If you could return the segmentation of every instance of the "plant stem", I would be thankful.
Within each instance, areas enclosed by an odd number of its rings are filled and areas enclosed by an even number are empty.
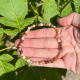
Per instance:
[[[11,48],[14,46],[11,46],[0,50],[0,52]]]

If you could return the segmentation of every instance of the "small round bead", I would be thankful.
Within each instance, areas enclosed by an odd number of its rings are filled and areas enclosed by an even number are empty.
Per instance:
[[[37,24],[37,26],[40,26],[40,24]]]
[[[53,60],[51,60],[51,63],[53,63]]]
[[[24,52],[21,50],[20,53],[21,54]]]
[[[19,49],[20,52],[22,50],[20,46]]]
[[[30,64],[32,64],[32,61],[30,61]]]
[[[43,23],[43,26],[45,26],[45,23]]]
[[[48,24],[48,26],[51,26],[51,24]]]
[[[59,42],[59,46],[60,45],[63,43]]]
[[[33,27],[34,26],[30,26],[31,30]]]
[[[35,26],[38,26],[36,23]]]
[[[40,63],[36,62],[34,63],[37,65]]]
[[[35,27],[34,23],[33,26],[34,27]]]
[[[61,50],[62,50],[62,47],[58,48]]]
[[[23,59],[26,61],[27,61],[27,58]]]
[[[41,62],[41,61],[38,62],[40,66]]]
[[[42,62],[40,63],[44,65],[46,63],[44,61],[40,61]]]
[[[46,64],[50,61],[45,61],[45,65]]]
[[[33,65],[35,65],[35,62],[33,62]]]
[[[21,56],[24,56],[22,53]]]
[[[60,38],[60,33],[58,35]]]
[[[60,38],[58,41],[59,42],[61,42]]]
[[[27,57],[24,56],[21,58],[25,59]]]
[[[30,59],[27,59],[28,64],[30,61]]]
[[[45,23],[46,26],[48,26],[48,23]]]
[[[25,42],[23,41],[25,40],[21,40],[21,43]]]
[[[21,40],[24,40],[24,37],[22,37]]]
[[[54,24],[54,29],[56,27]]]
[[[28,28],[27,32],[31,31],[29,30]]]
[[[55,28],[53,27],[55,26],[51,25],[52,28]]]
[[[30,30],[30,27],[28,27],[28,30]]]
[[[22,45],[22,43],[20,43],[19,47],[23,46]]]
[[[42,26],[43,26],[43,23],[39,24]]]
[[[25,36],[25,34],[21,36],[24,38]]]
[[[19,48],[21,48],[21,45],[19,45]]]
[[[29,31],[24,32],[27,34]]]

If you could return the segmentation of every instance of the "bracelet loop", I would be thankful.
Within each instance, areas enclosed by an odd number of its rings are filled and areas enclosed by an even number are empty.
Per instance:
[[[34,65],[37,64],[35,65],[42,64],[52,63],[57,60],[62,52],[62,43],[60,38],[60,34],[56,26],[55,26],[51,24],[45,23],[41,23],[39,24],[34,24],[29,27],[28,27],[27,31],[24,31],[26,32],[22,35],[21,40],[19,46],[19,50],[21,57],[23,57],[24,60],[28,62],[27,63]],[[53,59],[48,60],[36,61],[30,61],[32,60],[25,58],[27,57],[23,55],[23,52],[21,47],[23,42],[24,42],[25,35],[26,37],[27,35],[30,30],[31,29],[37,26],[49,26],[55,29],[57,35],[57,39],[59,44],[59,52],[57,56]]]

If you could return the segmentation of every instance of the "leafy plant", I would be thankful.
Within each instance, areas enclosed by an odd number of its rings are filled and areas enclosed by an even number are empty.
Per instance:
[[[11,80],[9,79],[18,80],[50,80],[62,80],[62,74],[64,77],[66,73],[66,69],[51,68],[45,67],[28,67],[23,59],[18,57],[18,54],[16,50],[9,49],[11,50],[6,50],[12,47],[12,45],[9,47],[6,45],[7,41],[14,43],[16,39],[18,39],[20,34],[26,30],[28,26],[34,23],[41,23],[39,22],[46,23],[51,23],[57,26],[59,26],[56,21],[58,18],[66,16],[73,12],[75,12],[79,13],[80,11],[80,1],[78,0],[47,0],[43,1],[39,0],[7,0],[0,0],[0,79],[3,80]]]

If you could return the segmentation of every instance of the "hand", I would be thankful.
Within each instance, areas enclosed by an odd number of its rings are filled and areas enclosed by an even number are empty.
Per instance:
[[[80,30],[79,32],[80,28],[79,29],[80,25],[80,14],[74,13],[71,14],[63,18],[59,19],[58,18],[58,22],[61,26],[65,26],[63,27],[58,28],[59,31],[61,36],[62,46],[63,50],[61,54],[59,59],[53,63],[41,65],[37,65],[37,66],[41,66],[52,67],[65,68],[75,72],[80,73],[80,48],[79,50],[80,46]],[[57,55],[59,51],[58,46],[59,48],[58,43],[56,37],[55,39],[56,34],[55,30],[52,28],[45,28],[41,29],[32,31],[29,32],[27,36],[26,36],[24,41],[22,45],[22,48],[24,55],[30,57],[31,60],[36,61],[46,60],[47,58],[47,60],[52,58],[56,56]],[[15,41],[15,46],[18,47],[20,40],[21,39],[19,39]],[[19,51],[18,52],[19,54]]]

